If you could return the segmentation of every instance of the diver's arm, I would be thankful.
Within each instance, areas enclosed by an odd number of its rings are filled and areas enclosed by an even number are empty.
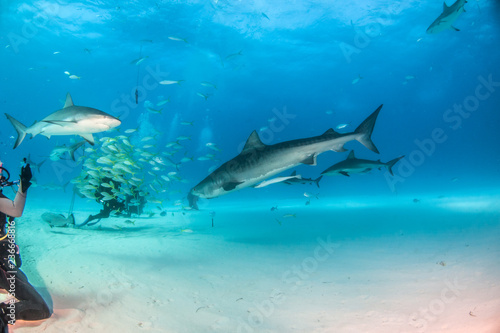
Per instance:
[[[26,199],[26,194],[28,189],[31,185],[32,174],[31,171],[30,164],[27,164],[21,167],[20,183],[14,201],[4,197],[0,199],[0,211],[5,214],[12,217],[21,217],[24,210]],[[23,160],[26,162],[26,159]]]
[[[21,192],[22,186],[20,186],[16,194],[14,201],[11,200],[5,197],[0,198],[0,211],[5,214],[12,217],[21,217],[24,210],[26,199],[26,193]]]

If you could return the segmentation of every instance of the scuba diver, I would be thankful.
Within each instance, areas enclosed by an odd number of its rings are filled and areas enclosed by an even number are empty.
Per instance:
[[[28,278],[20,269],[22,264],[18,246],[15,243],[15,231],[12,230],[15,225],[14,218],[22,216],[26,200],[27,191],[31,184],[32,175],[30,165],[26,163],[26,159],[24,159],[24,164],[21,169],[20,181],[9,181],[10,175],[0,161],[0,288],[6,290],[13,298],[6,303],[0,303],[0,333],[8,332],[8,328],[7,323],[13,325],[17,319],[31,321],[45,319],[50,317],[52,313],[45,301],[32,285],[28,282]],[[13,201],[3,195],[2,188],[6,186],[17,185],[19,186],[14,200]],[[7,229],[7,222],[9,225]]]
[[[102,204],[104,206],[97,215],[91,215],[81,224],[77,227],[88,225],[89,226],[97,224],[102,218],[108,218],[113,211],[120,216],[130,217],[132,214],[141,215],[146,202],[145,196],[133,195],[126,195],[124,201],[113,194],[111,188],[103,186],[103,184],[111,184],[113,188],[119,188],[120,183],[107,177],[102,179],[102,181],[95,193],[96,201]],[[131,193],[136,193],[135,187],[131,187]],[[109,196],[114,198],[108,200]],[[106,200],[104,200],[106,194]]]

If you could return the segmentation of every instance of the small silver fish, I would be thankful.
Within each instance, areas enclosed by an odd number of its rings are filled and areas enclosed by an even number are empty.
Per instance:
[[[207,100],[209,96],[201,93],[199,92],[196,93],[196,94],[201,97],[205,99],[206,100]]]
[[[186,39],[173,36],[169,36],[168,39],[175,41],[181,41],[187,43],[188,43]]]
[[[206,81],[202,81],[200,84],[203,86],[207,87],[211,87],[217,89],[216,85],[210,82]]]
[[[358,83],[361,79],[362,79],[364,78],[360,76],[362,75],[357,75],[359,76],[351,81],[353,82],[351,82],[353,85]]]
[[[149,57],[147,56],[143,57],[140,58],[136,59],[135,59],[129,63],[132,64],[139,65]]]
[[[69,215],[67,218],[63,215],[61,214],[57,214],[49,212],[44,212],[41,217],[43,221],[44,221],[50,225],[50,227],[61,227],[74,226],[75,224],[75,220],[73,214]]]
[[[337,131],[338,130],[343,129],[349,126],[349,124],[345,123],[341,124],[340,124],[336,126]]]
[[[318,198],[318,194],[312,194],[308,192],[304,192],[304,196],[308,198],[315,197],[317,200]]]
[[[185,80],[163,80],[158,83],[164,85],[178,84],[181,85],[179,84]]]
[[[165,99],[161,101],[156,104],[157,106],[161,106],[166,104],[166,103],[170,102],[170,99]]]
[[[217,147],[215,143],[208,142],[210,143],[206,143],[206,147],[207,147],[213,150],[220,152],[221,150],[221,149]]]

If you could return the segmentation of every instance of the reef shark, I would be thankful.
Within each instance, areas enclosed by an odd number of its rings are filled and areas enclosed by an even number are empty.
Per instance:
[[[351,151],[348,156],[346,160],[340,162],[333,165],[320,174],[327,175],[333,175],[340,174],[346,176],[350,176],[349,173],[366,173],[374,169],[380,169],[383,167],[387,168],[391,175],[393,175],[392,167],[401,159],[405,156],[398,157],[386,163],[376,160],[377,161],[362,159],[357,159],[354,154],[354,151]]]
[[[94,145],[94,140],[92,134],[106,131],[121,124],[120,120],[102,111],[93,108],[82,106],[74,106],[70,93],[67,93],[65,104],[63,108],[51,114],[40,121],[35,123],[29,127],[27,127],[9,115],[5,114],[14,127],[18,134],[14,149],[19,146],[27,134],[31,134],[32,138],[39,134],[41,134],[49,138],[53,135],[78,135],[82,137],[92,145]]]
[[[31,167],[36,167],[37,171],[40,172],[41,165],[42,166],[45,162],[47,160],[43,160],[42,162],[37,163],[32,160],[30,155],[29,153],[26,162],[22,162],[22,164],[27,163],[25,164],[30,164]]]
[[[452,5],[447,7],[446,3],[443,3],[443,13],[427,28],[427,33],[431,34],[435,34],[443,31],[448,29],[452,29],[456,31],[460,30],[456,28],[453,25],[456,20],[462,12],[465,12],[464,6],[467,1],[465,0],[458,0]]]
[[[317,165],[317,155],[329,150],[340,152],[346,151],[344,144],[355,139],[373,152],[380,153],[370,138],[378,115],[383,105],[381,105],[358,126],[354,132],[341,134],[336,132],[331,128],[321,135],[313,137],[282,142],[272,145],[265,145],[260,139],[256,131],[252,132],[245,144],[241,153],[221,166],[190,190],[188,197],[189,203],[192,208],[197,209],[197,198],[214,198],[255,184],[300,164]]]
[[[65,145],[55,147],[51,152],[50,155],[50,160],[55,161],[62,159],[65,153],[68,153],[72,160],[75,161],[75,151],[85,144],[86,141],[81,141],[76,143],[75,143],[69,147]]]
[[[314,182],[319,189],[319,183],[323,176],[319,176],[319,177],[315,179],[309,178],[304,178],[300,176],[299,177],[291,178],[284,181],[283,183],[290,185],[295,184],[313,184]],[[293,171],[290,177],[292,177],[296,176],[296,171]]]

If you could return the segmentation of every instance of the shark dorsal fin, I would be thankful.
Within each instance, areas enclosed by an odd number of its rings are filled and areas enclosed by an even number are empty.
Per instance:
[[[348,159],[354,159],[355,157],[354,152],[352,149],[347,158]]]
[[[259,149],[265,147],[265,146],[260,139],[256,131],[254,130],[249,137],[246,142],[244,147],[243,148],[242,152],[252,149]]]
[[[328,129],[324,134],[323,132],[323,135],[327,135],[336,134],[336,132],[332,129],[334,128],[332,128]]]
[[[294,170],[291,174],[290,176],[296,176],[296,170]]]
[[[67,94],[65,103],[63,108],[65,108],[70,107],[74,105],[72,99],[72,98],[69,92]]]
[[[443,11],[445,11],[450,7],[448,6],[447,6],[446,2],[443,2]]]

